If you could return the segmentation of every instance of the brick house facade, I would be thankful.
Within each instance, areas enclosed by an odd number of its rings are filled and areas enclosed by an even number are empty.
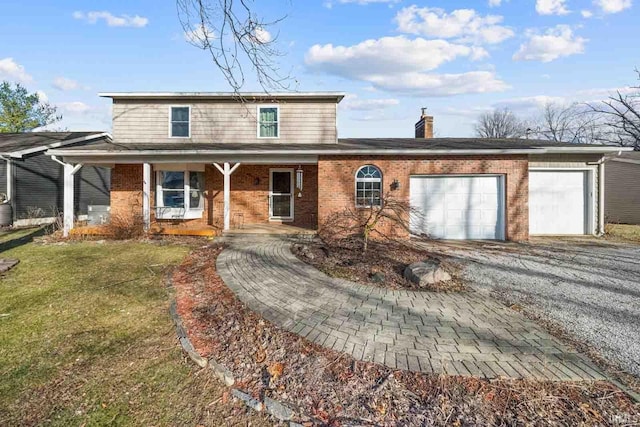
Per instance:
[[[528,240],[528,163],[527,156],[519,156],[463,156],[440,157],[360,156],[320,156],[318,163],[318,179],[320,192],[318,193],[319,223],[322,224],[330,215],[355,204],[354,188],[355,184],[355,174],[360,167],[366,164],[371,164],[379,168],[383,175],[383,191],[390,191],[396,194],[398,199],[407,202],[409,201],[409,178],[413,175],[446,175],[493,174],[505,176],[506,192],[506,240],[519,241]],[[385,230],[385,232],[407,237],[407,232],[396,227],[395,230]],[[400,187],[396,190],[391,190],[390,185],[396,179]],[[323,189],[332,189],[324,192]]]
[[[337,106],[345,94],[329,92],[272,94],[243,93],[244,103],[238,103],[237,94],[211,93],[133,93],[102,94],[113,100],[113,137],[108,141],[80,147],[50,149],[49,153],[65,161],[65,203],[73,203],[73,175],[83,163],[111,167],[111,215],[116,216],[141,216],[145,227],[206,227],[219,233],[251,224],[286,224],[313,229],[321,228],[331,216],[345,209],[357,209],[356,200],[374,200],[382,194],[391,195],[425,215],[419,224],[405,217],[402,227],[383,222],[379,225],[382,232],[406,238],[410,233],[434,235],[441,238],[527,240],[534,229],[536,234],[592,234],[604,231],[603,162],[604,154],[622,150],[618,147],[513,139],[433,138],[434,120],[424,109],[413,130],[416,138],[337,138]],[[361,167],[372,164],[374,177],[355,177]],[[74,227],[73,215],[65,215],[65,235]]]

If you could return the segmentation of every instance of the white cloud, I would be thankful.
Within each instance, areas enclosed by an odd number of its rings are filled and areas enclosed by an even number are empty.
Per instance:
[[[23,66],[15,62],[13,58],[9,57],[8,58],[0,59],[0,79],[15,80],[19,82],[27,83],[33,80],[32,76],[28,74]]]
[[[84,114],[92,111],[93,109],[92,107],[84,103],[79,101],[71,102],[62,103],[56,104],[63,112],[75,114]]]
[[[273,38],[270,32],[262,27],[258,27],[255,31],[255,37],[259,42],[264,44],[270,42],[274,39]]]
[[[44,91],[38,90],[36,90],[36,93],[38,96],[39,101],[44,103],[48,102],[49,99],[47,95]]]
[[[501,6],[502,2],[502,0],[489,0],[488,3],[489,7],[497,7]]]
[[[215,38],[214,32],[210,29],[202,24],[198,25],[200,26],[184,32],[184,39],[188,42],[195,45],[202,47],[206,47],[211,40]]]
[[[593,12],[589,10],[583,10],[580,12],[583,18],[587,18],[587,19],[592,17],[593,16]]]
[[[425,7],[421,8],[414,5],[400,10],[395,18],[400,32],[431,37],[448,38],[456,38],[462,42],[488,43],[492,44],[499,43],[514,36],[513,29],[500,25],[503,20],[503,16],[492,15],[482,16],[472,9],[459,9],[448,13],[442,9]]]
[[[474,71],[457,74],[435,74],[412,72],[389,76],[383,75],[375,75],[370,78],[371,83],[384,90],[398,93],[408,96],[447,96],[463,94],[500,92],[510,88],[507,84],[497,78],[493,72],[483,71]]]
[[[137,15],[133,16],[127,15],[116,16],[107,11],[91,11],[87,12],[77,11],[73,13],[73,17],[76,19],[85,21],[91,24],[95,24],[100,20],[104,20],[107,25],[111,27],[133,27],[138,28],[145,27],[149,22],[148,18]]]
[[[76,81],[77,80],[70,79],[63,77],[56,77],[54,80],[52,85],[57,89],[64,91],[68,91],[80,89],[84,89],[85,88]]]
[[[594,0],[594,4],[600,8],[603,12],[609,14],[618,13],[624,10],[632,7],[632,0]]]
[[[477,71],[458,74],[441,74],[429,73],[445,63],[460,58],[475,60],[487,56],[487,52],[481,48],[451,43],[444,40],[409,39],[403,36],[397,36],[365,41],[352,46],[315,45],[306,54],[305,61],[309,69],[369,83],[373,88],[413,96],[444,96],[465,93],[481,93],[505,90],[509,85],[498,79],[492,71]]]
[[[587,39],[580,37],[574,35],[571,27],[564,25],[559,25],[555,27],[548,29],[544,34],[540,34],[534,31],[527,31],[528,41],[521,45],[519,51],[514,54],[513,59],[518,60],[549,62],[565,56],[583,53]]]
[[[566,6],[566,0],[536,0],[536,11],[541,15],[565,15],[569,13],[569,11]]]
[[[382,110],[394,106],[399,105],[399,100],[393,98],[381,99],[361,99],[356,95],[348,95],[339,105],[343,110],[366,111],[371,111]]]
[[[305,57],[305,62],[310,68],[352,78],[359,78],[374,73],[396,73],[408,71],[419,71],[432,70],[447,62],[463,57],[478,59],[486,56],[487,52],[483,48],[471,47],[452,43],[442,40],[409,39],[402,36],[366,40],[353,46],[315,45],[310,48]]]

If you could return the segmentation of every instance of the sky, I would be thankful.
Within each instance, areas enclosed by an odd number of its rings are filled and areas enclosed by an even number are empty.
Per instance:
[[[347,0],[270,0],[255,2],[256,12],[269,19],[284,18],[278,25],[264,29],[282,55],[277,58],[279,67],[292,77],[292,87],[300,91],[341,91],[347,95],[339,107],[338,129],[340,137],[411,137],[422,106],[435,117],[435,134],[440,137],[472,136],[474,123],[480,113],[504,106],[523,116],[534,116],[546,102],[566,103],[599,100],[616,90],[639,84],[634,69],[640,66],[640,48],[638,44],[639,0],[477,0],[473,1]],[[67,1],[33,0],[28,3],[10,2],[3,4],[0,28],[0,80],[17,81],[58,107],[64,118],[56,127],[72,130],[110,130],[110,100],[98,97],[99,92],[126,91],[229,91],[228,85],[213,64],[208,53],[191,45],[180,23],[174,0]],[[260,90],[250,72],[244,90]]]

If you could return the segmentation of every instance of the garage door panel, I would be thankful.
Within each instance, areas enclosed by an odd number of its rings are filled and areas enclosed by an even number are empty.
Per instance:
[[[588,232],[588,211],[587,207],[588,197],[588,171],[570,171],[551,170],[547,171],[529,171],[529,211],[530,233],[536,235],[580,235]]]
[[[434,238],[451,239],[504,239],[504,221],[502,209],[504,197],[502,190],[502,177],[496,176],[480,176],[426,177],[411,177],[410,184],[410,199],[412,208],[420,211],[420,215],[412,215],[411,224],[412,232],[418,234],[427,234]]]

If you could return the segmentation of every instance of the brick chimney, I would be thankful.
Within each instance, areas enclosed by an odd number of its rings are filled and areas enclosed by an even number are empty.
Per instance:
[[[415,138],[422,138],[433,139],[433,120],[434,120],[433,116],[429,116],[426,112],[427,108],[422,108],[421,118],[415,125]]]

